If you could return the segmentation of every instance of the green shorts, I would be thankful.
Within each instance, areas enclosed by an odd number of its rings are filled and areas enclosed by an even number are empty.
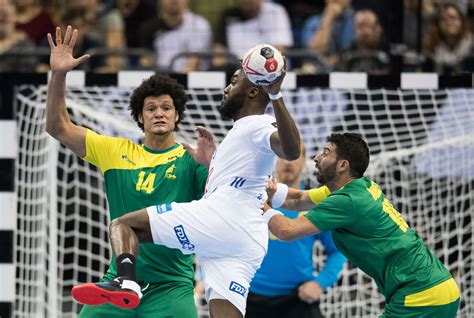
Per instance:
[[[150,284],[149,287],[142,290],[143,296],[140,301],[140,305],[136,308],[132,309],[123,309],[107,303],[99,306],[84,306],[80,312],[78,317],[83,318],[123,317],[152,318],[197,318],[196,308],[195,307],[193,286],[187,283],[175,282],[176,283],[158,284]]]
[[[460,302],[460,294],[459,289],[453,278],[450,279],[423,291],[417,293],[404,296],[393,296],[389,303],[385,307],[384,313],[379,317],[387,318],[398,317],[429,318],[455,318],[458,310]]]

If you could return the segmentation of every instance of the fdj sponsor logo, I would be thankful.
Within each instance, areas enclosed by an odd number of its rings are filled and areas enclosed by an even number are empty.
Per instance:
[[[233,281],[231,281],[229,288],[229,290],[237,293],[243,296],[245,296],[247,289],[241,285]]]
[[[179,225],[173,228],[177,237],[182,246],[182,248],[186,250],[193,251],[195,247],[195,245],[191,243],[190,242],[186,234],[182,225]]]

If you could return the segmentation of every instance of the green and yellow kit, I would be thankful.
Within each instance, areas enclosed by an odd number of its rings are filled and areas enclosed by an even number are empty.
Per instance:
[[[331,231],[335,245],[352,263],[374,279],[379,289],[385,295],[386,303],[383,317],[455,317],[459,305],[460,295],[459,288],[447,269],[438,258],[433,255],[416,232],[411,229],[401,215],[385,197],[379,186],[368,178],[363,177],[350,182],[340,189],[332,193],[305,216],[321,231]]]
[[[170,202],[188,202],[201,198],[203,193],[207,176],[207,169],[196,162],[180,143],[161,151],[155,151],[126,139],[100,135],[87,129],[86,140],[86,155],[83,159],[98,167],[104,176],[106,192],[111,220],[130,212],[145,208],[149,206]],[[121,309],[109,304],[98,306],[85,306],[81,312],[80,317],[126,317],[134,314],[140,317],[196,317],[193,293],[194,255],[184,255],[181,251],[150,243],[140,244],[140,251],[136,265],[137,281],[143,281],[143,297],[139,306],[133,310]],[[112,259],[108,270],[103,279],[112,281],[116,276],[115,259]]]

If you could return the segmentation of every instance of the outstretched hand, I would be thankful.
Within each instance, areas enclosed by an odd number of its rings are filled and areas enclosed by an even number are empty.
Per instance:
[[[198,126],[195,130],[198,136],[196,148],[192,148],[188,143],[182,142],[183,146],[192,156],[197,162],[207,167],[209,167],[210,162],[214,153],[216,149],[216,143],[215,145],[214,137],[210,131],[204,127]]]
[[[50,60],[50,66],[52,72],[60,72],[65,73],[73,69],[78,65],[90,58],[90,55],[86,54],[76,58],[73,57],[73,51],[77,38],[78,34],[78,30],[76,29],[73,30],[71,26],[68,26],[63,41],[60,27],[56,27],[56,45],[53,41],[52,37],[50,33],[47,34],[47,38],[51,49]]]

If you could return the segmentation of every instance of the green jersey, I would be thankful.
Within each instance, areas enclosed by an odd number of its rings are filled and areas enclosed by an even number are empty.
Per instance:
[[[406,295],[422,291],[446,280],[452,277],[449,272],[436,256],[435,257],[425,245],[419,235],[409,227],[401,215],[385,197],[378,185],[370,179],[364,177],[353,181],[331,194],[305,216],[321,231],[331,230],[334,242],[337,247],[351,262],[373,278],[388,302],[395,293]]]
[[[98,135],[91,130],[87,130],[86,139],[86,155],[83,159],[98,167],[104,176],[106,192],[108,201],[111,220],[133,211],[145,208],[149,206],[171,202],[188,202],[201,198],[203,193],[207,176],[207,169],[195,161],[182,145],[178,144],[161,151],[155,151],[134,143],[126,139]],[[150,243],[140,244],[140,251],[136,266],[137,280],[151,283],[182,282],[193,283],[194,275],[193,265],[194,255],[184,255],[181,251]],[[112,259],[106,278],[110,279],[116,276],[116,260]]]

